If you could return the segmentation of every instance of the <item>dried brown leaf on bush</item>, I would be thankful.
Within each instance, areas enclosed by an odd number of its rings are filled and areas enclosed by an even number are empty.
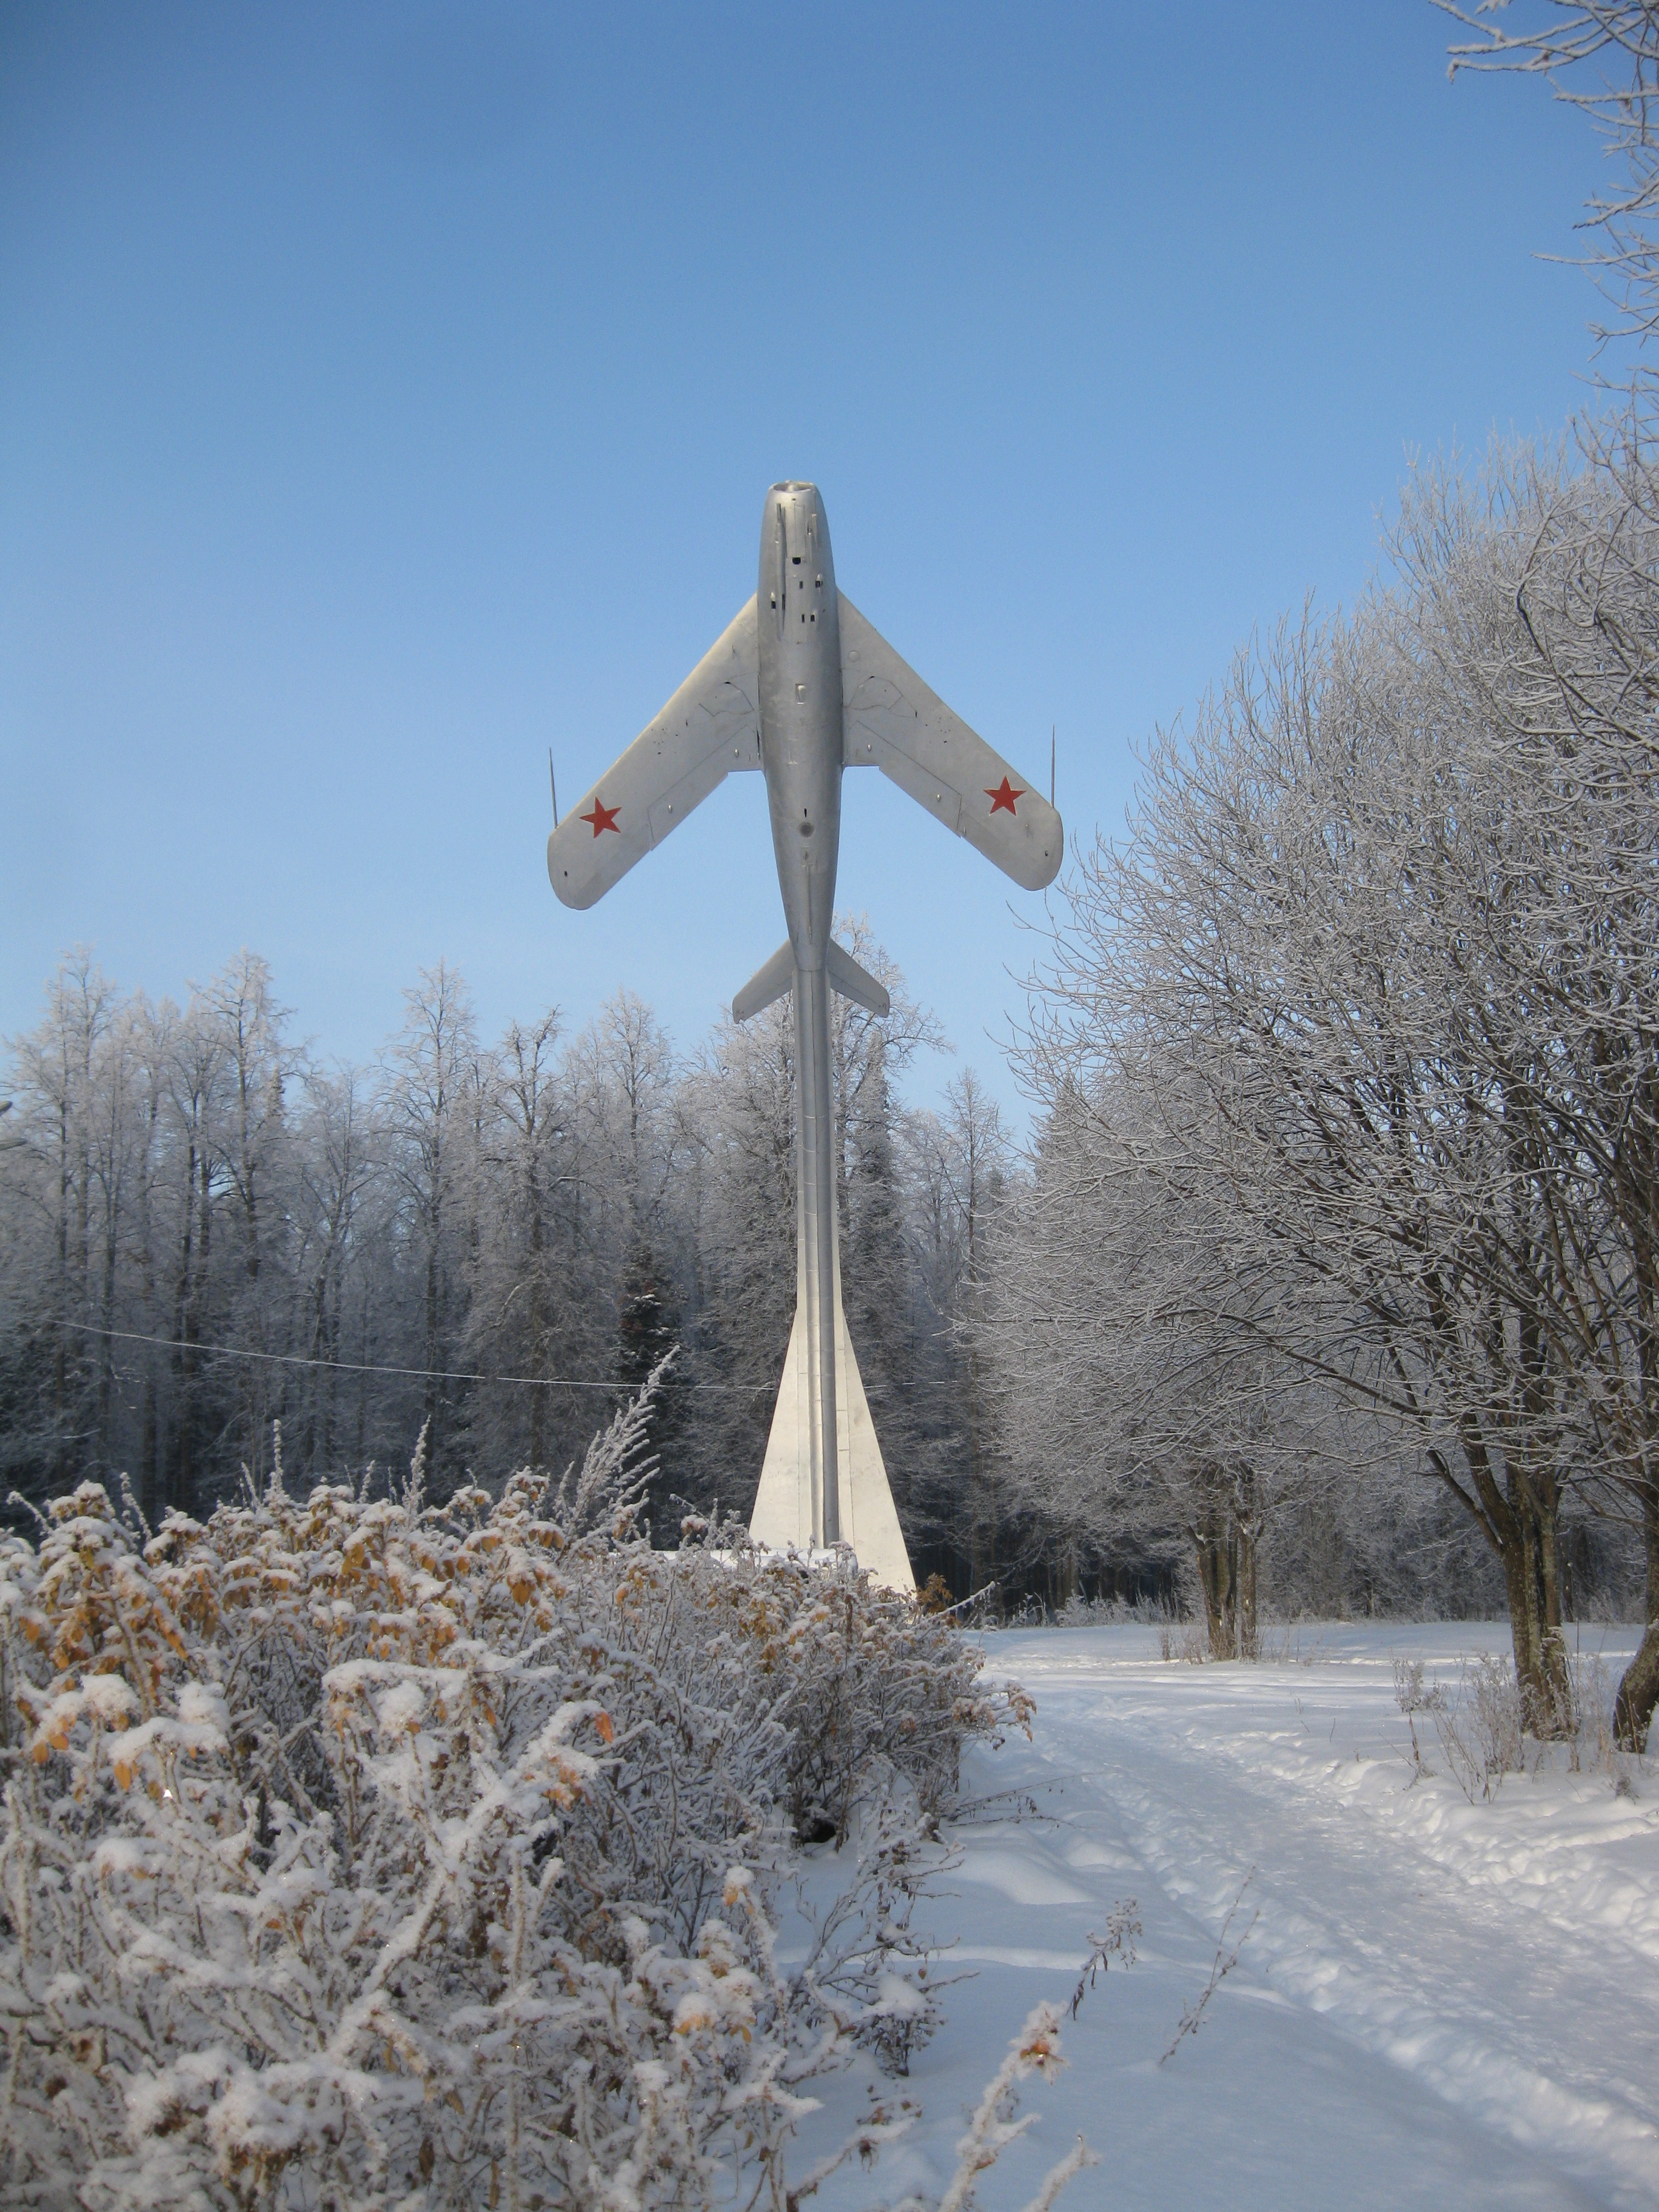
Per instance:
[[[953,1796],[962,1741],[1029,1722],[1029,1700],[977,1684],[979,1657],[949,1629],[842,1565],[816,1569],[757,1554],[731,1527],[663,1555],[635,1534],[626,1501],[635,1467],[625,1421],[602,1437],[586,1528],[550,1519],[547,1482],[528,1474],[426,1505],[419,1455],[400,1497],[329,1485],[295,1499],[282,1486],[146,1535],[88,1483],[52,1508],[36,1547],[14,1539],[0,1553],[0,1620],[9,1786],[0,1854],[0,1996],[17,2031],[11,2102],[0,2125],[0,2187],[21,2198],[70,2179],[90,2203],[266,2206],[325,2172],[342,2208],[368,2207],[418,2186],[428,2208],[508,2194],[591,2203],[622,2172],[655,2176],[642,2203],[701,2203],[721,2159],[775,2179],[809,2081],[863,2039],[900,2063],[928,2012],[908,1917]],[[768,1897],[811,1824],[871,1833],[848,1905],[810,1974],[779,1972]]]

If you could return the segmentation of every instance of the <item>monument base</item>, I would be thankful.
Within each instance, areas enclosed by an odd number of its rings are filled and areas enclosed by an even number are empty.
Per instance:
[[[836,1278],[836,1422],[841,1535],[879,1585],[913,1595],[915,1583],[842,1309],[838,1265]],[[811,1488],[812,1407],[804,1320],[805,1299],[799,1297],[749,1532],[757,1544],[811,1554],[814,1547]]]

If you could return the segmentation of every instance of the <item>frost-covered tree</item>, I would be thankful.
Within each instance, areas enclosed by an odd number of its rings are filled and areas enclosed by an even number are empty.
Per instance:
[[[1559,1725],[1567,1697],[1559,1536],[1565,1503],[1614,1473],[1602,1402],[1630,1404],[1641,1338],[1637,1245],[1620,1225],[1613,1146],[1585,1154],[1590,1093],[1641,1143],[1651,1048],[1650,757],[1611,732],[1595,778],[1540,701],[1559,695],[1536,640],[1550,587],[1570,592],[1571,567],[1547,553],[1553,539],[1611,546],[1631,525],[1602,481],[1525,453],[1497,458],[1478,485],[1431,473],[1407,499],[1395,578],[1346,621],[1287,626],[1262,653],[1243,655],[1186,732],[1162,733],[1149,750],[1127,840],[1084,859],[1040,997],[1025,1062],[1039,1092],[1131,1093],[1148,1117],[1135,1140],[1135,1165],[1175,1200],[1220,1194],[1216,1249],[1241,1284],[1292,1283],[1296,1294],[1233,1313],[1267,1354],[1409,1426],[1431,1474],[1480,1532],[1503,1571],[1528,1717],[1541,1731]],[[1629,1043],[1611,1050],[1610,1008]]]
[[[297,1475],[325,1474],[361,1451],[366,1422],[365,1375],[352,1376],[351,1365],[364,1366],[362,1317],[369,1293],[367,1277],[386,1247],[374,1240],[374,1188],[382,1170],[381,1135],[372,1094],[362,1072],[347,1066],[331,1070],[306,1069],[303,1079],[304,1108],[295,1129],[295,1301],[307,1366],[295,1370],[287,1399],[290,1459]]]
[[[684,1194],[696,1267],[689,1297],[694,1316],[685,1349],[688,1380],[699,1409],[683,1492],[701,1504],[746,1511],[757,1480],[789,1337],[796,1295],[793,1022],[787,999],[742,1025],[723,1018],[686,1074],[679,1108],[686,1143]]]
[[[1190,1592],[1217,1658],[1255,1651],[1262,1567],[1341,1471],[1346,1531],[1398,1491],[1399,1425],[1339,1398],[1318,1371],[1355,1334],[1350,1318],[1256,1238],[1235,1210],[1224,1176],[1203,1162],[1223,1141],[1188,1129],[1186,1172],[1173,1174],[1162,1130],[1138,1086],[1105,1068],[1063,1088],[1036,1136],[1034,1170],[1005,1209],[992,1249],[988,1292],[974,1333],[1000,1412],[1006,1495],[1040,1528],[1085,1547],[1116,1582],[1173,1581]],[[1297,1583],[1281,1572],[1278,1588],[1295,1603]],[[1352,1601],[1340,1574],[1327,1598]]]
[[[1595,1345],[1590,1364],[1606,1374],[1611,1345],[1625,1346],[1623,1365],[1595,1409],[1613,1432],[1600,1440],[1613,1490],[1640,1521],[1647,1563],[1649,1635],[1619,1692],[1620,1732],[1627,1746],[1643,1745],[1659,1693],[1659,1466],[1653,1443],[1659,1313],[1653,1286],[1653,1033],[1650,1024],[1651,848],[1643,834],[1652,799],[1654,532],[1659,516],[1653,335],[1659,325],[1659,137],[1654,112],[1659,82],[1659,7],[1651,0],[1553,0],[1540,16],[1514,23],[1499,9],[1437,0],[1467,34],[1451,48],[1451,71],[1516,72],[1544,79],[1558,100],[1587,117],[1602,138],[1614,182],[1586,209],[1587,260],[1613,312],[1596,337],[1624,370],[1626,404],[1609,422],[1584,424],[1581,436],[1602,502],[1594,520],[1571,512],[1551,518],[1516,589],[1531,653],[1519,665],[1482,672],[1503,712],[1543,741],[1575,803],[1564,822],[1573,880],[1599,892],[1605,939],[1569,932],[1569,969],[1554,961],[1547,926],[1528,957],[1557,990],[1569,981],[1587,992],[1586,1016],[1565,1024],[1576,1045],[1573,1082],[1555,1085],[1552,1107],[1533,1117],[1540,1130],[1559,1131],[1562,1158],[1582,1139],[1620,1224],[1612,1241],[1615,1267],[1596,1271],[1614,1295],[1590,1302],[1577,1334]],[[1587,1048],[1607,1050],[1583,1085]],[[1555,1316],[1566,1322],[1570,1301],[1559,1299]]]
[[[1585,116],[1601,137],[1617,183],[1590,199],[1583,226],[1590,236],[1584,263],[1596,278],[1614,319],[1596,327],[1598,346],[1631,340],[1637,345],[1632,392],[1639,412],[1645,414],[1652,405],[1651,369],[1642,349],[1659,328],[1659,251],[1656,251],[1655,217],[1659,210],[1659,136],[1653,109],[1659,89],[1659,0],[1548,0],[1531,21],[1510,18],[1506,0],[1479,0],[1472,8],[1455,0],[1433,0],[1467,34],[1451,46],[1449,73],[1511,73],[1542,78],[1559,102]]]
[[[934,1402],[954,1412],[959,1433],[952,1541],[965,1560],[969,1594],[988,1589],[1001,1571],[1000,1498],[995,1477],[998,1427],[996,1409],[982,1368],[979,1325],[984,1319],[988,1249],[1007,1197],[1012,1154],[1000,1109],[973,1069],[968,1067],[947,1085],[943,1114],[921,1111],[907,1115],[902,1134],[908,1156],[913,1233],[927,1304],[937,1324],[949,1324],[951,1336],[936,1334]]]
[[[484,1060],[479,1093],[478,1228],[465,1347],[467,1366],[512,1380],[476,1392],[469,1410],[467,1450],[480,1464],[524,1463],[542,1470],[561,1458],[569,1394],[555,1387],[560,1376],[586,1371],[594,1332],[573,1327],[573,1308],[580,1304],[589,1271],[576,1227],[573,1102],[557,1049],[560,1021],[551,1009],[532,1024],[511,1024],[494,1053]]]
[[[462,1340],[470,1292],[471,1231],[475,1200],[477,1112],[483,1079],[470,996],[456,972],[441,963],[405,994],[406,1018],[389,1052],[383,1109],[391,1175],[399,1195],[399,1224],[420,1314],[420,1425],[428,1440],[428,1465],[441,1488],[460,1478],[453,1441],[465,1400],[457,1351]]]

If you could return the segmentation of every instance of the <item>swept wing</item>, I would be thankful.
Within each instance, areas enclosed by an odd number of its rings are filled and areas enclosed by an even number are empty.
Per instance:
[[[760,768],[757,605],[752,597],[666,705],[579,804],[566,815],[548,841],[547,860],[551,885],[563,903],[576,908],[589,908],[732,771]]]
[[[838,594],[842,662],[844,757],[846,766],[876,765],[920,804],[1027,890],[1042,890],[1054,878],[1064,856],[1063,824],[1054,808],[945,704],[903,660],[843,593]]]

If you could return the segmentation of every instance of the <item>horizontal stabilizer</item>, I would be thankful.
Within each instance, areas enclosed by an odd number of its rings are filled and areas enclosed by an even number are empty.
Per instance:
[[[840,994],[884,1018],[890,1012],[890,1000],[887,991],[833,938],[827,946],[826,970],[830,985]]]
[[[793,944],[787,940],[735,996],[731,1005],[733,1020],[744,1024],[782,995],[793,986],[795,966]],[[826,949],[826,973],[830,985],[837,993],[883,1018],[890,1012],[889,993],[833,938]]]
[[[744,1024],[792,988],[794,973],[793,945],[787,939],[735,996],[732,1003],[732,1018]]]

